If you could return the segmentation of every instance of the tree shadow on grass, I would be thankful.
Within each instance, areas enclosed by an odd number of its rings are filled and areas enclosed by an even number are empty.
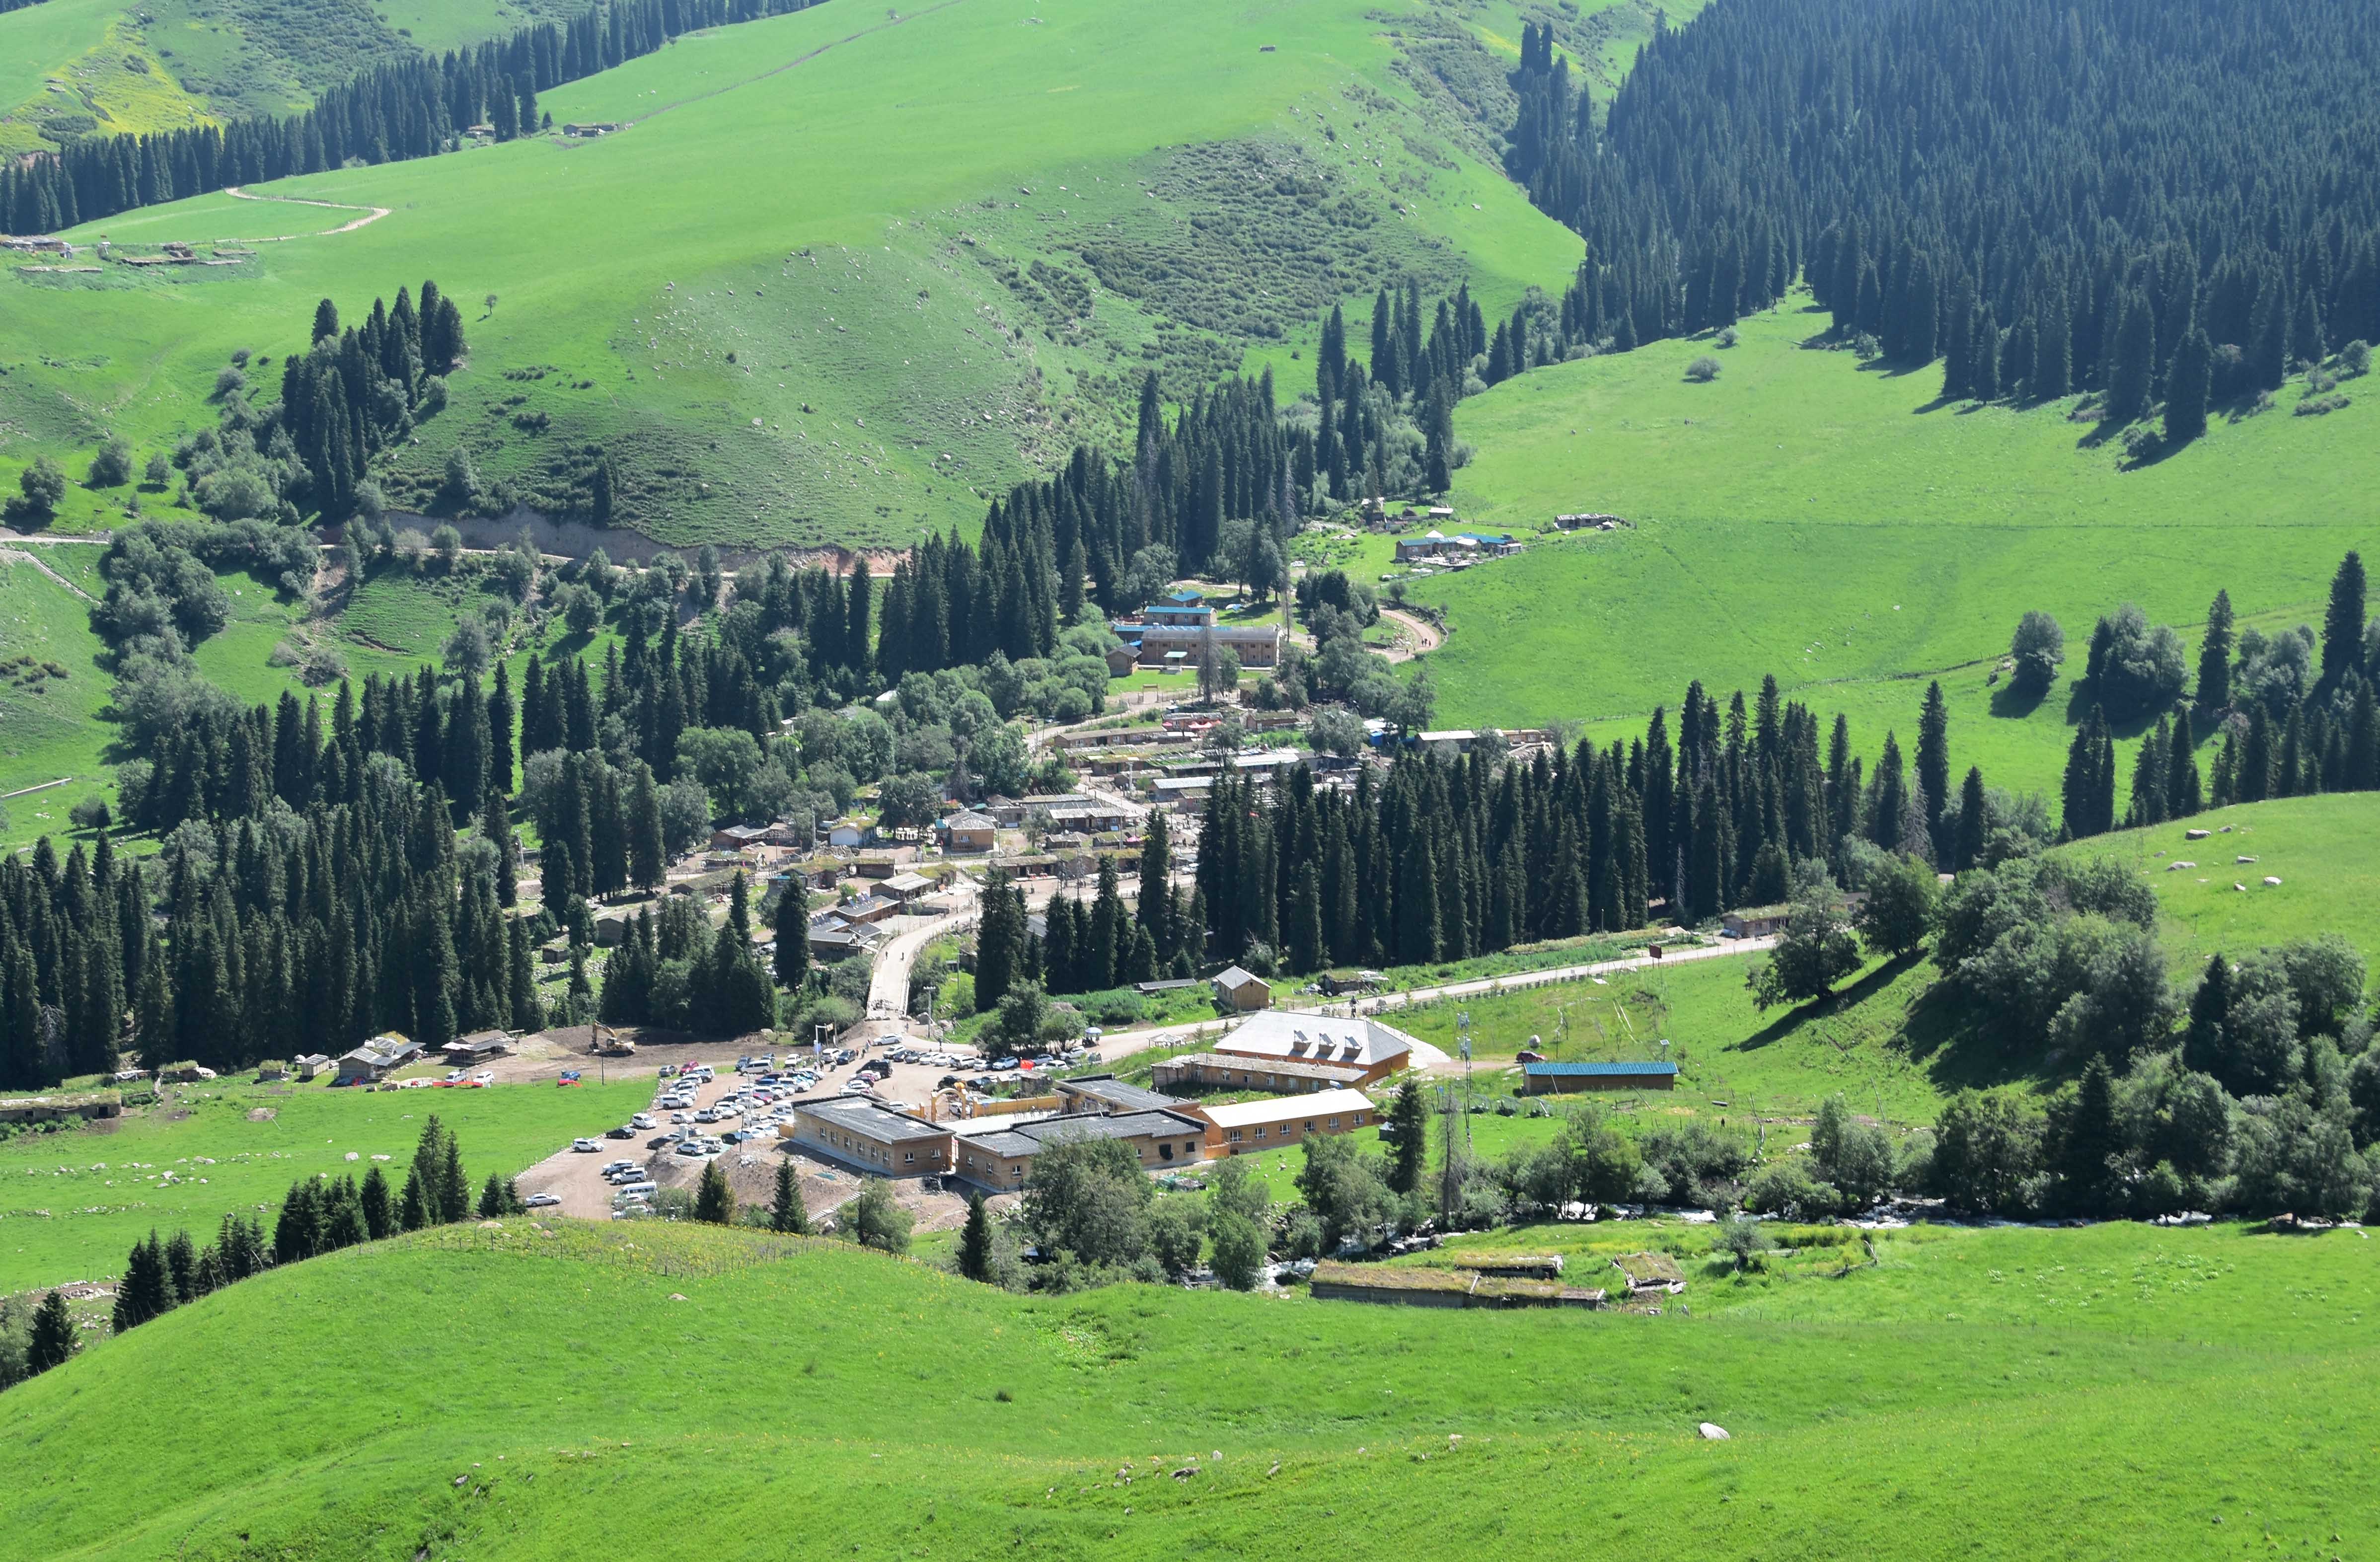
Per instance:
[[[2022,720],[2031,716],[2048,696],[2049,687],[2034,690],[2020,688],[2012,679],[1995,687],[1991,695],[1989,703],[1990,714],[1997,719]]]
[[[1733,1047],[1734,1051],[1754,1051],[1797,1035],[1804,1030],[1849,1011],[1866,999],[1879,994],[1924,957],[1920,951],[1890,959],[1848,986],[1824,997],[1793,1007]]]
[[[1937,1092],[1947,1095],[1961,1089],[1983,1090],[2017,1084],[2045,1090],[2057,1082],[2046,1071],[2046,1060],[2040,1054],[2011,1047],[2005,1036],[1987,1026],[1973,1006],[1953,991],[1947,982],[1937,982],[1910,1007],[1901,1037],[1911,1062],[1925,1072]]]
[[[2010,1047],[2004,1037],[1989,1030],[1973,1007],[1938,979],[1928,986],[1896,1016],[1879,1011],[1864,1039],[1901,1053],[1941,1093],[2023,1084],[2044,1088],[2055,1083],[2042,1056]],[[1884,999],[1891,987],[1929,958],[1922,950],[1892,958],[1830,996],[1794,1007],[1727,1051],[1749,1053],[1806,1035],[1840,1047],[1825,1027],[1871,1000]]]

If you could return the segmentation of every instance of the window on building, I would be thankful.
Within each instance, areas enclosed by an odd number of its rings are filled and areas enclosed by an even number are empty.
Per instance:
[[[1309,1120],[1305,1122],[1303,1126],[1305,1133],[1312,1134],[1315,1131],[1315,1125],[1313,1121]]]
[[[1171,1162],[1173,1158],[1173,1150],[1170,1144],[1159,1145],[1159,1153],[1161,1160]]]
[[[1254,1129],[1254,1137],[1257,1142],[1266,1139],[1268,1132],[1267,1127],[1259,1125]]]
[[[1336,1117],[1331,1117],[1327,1120],[1328,1130],[1334,1132],[1340,1130],[1340,1120]]]
[[[1365,1125],[1365,1114],[1359,1112],[1353,1115],[1351,1119],[1351,1126],[1360,1127]]]
[[[1235,1144],[1242,1141],[1242,1132],[1238,1130],[1232,1130],[1229,1132],[1229,1141]]]
[[[904,1165],[914,1165],[916,1160],[915,1153],[904,1152]]]

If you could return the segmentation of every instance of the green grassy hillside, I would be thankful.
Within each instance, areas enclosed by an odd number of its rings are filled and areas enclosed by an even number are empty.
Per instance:
[[[366,1092],[293,1084],[286,1089],[226,1080],[170,1089],[164,1102],[94,1126],[0,1138],[0,1294],[121,1272],[127,1251],[152,1229],[186,1229],[203,1244],[225,1214],[276,1210],[292,1181],[320,1173],[362,1177],[377,1160],[399,1184],[425,1119],[433,1113],[456,1132],[469,1174],[512,1174],[565,1146],[572,1138],[613,1127],[651,1099],[650,1081],[566,1089],[528,1084],[468,1091]]]
[[[47,0],[0,17],[0,150],[14,152],[56,148],[58,136],[42,137],[42,126],[76,115],[56,128],[84,134],[147,133],[254,115],[285,115],[309,104],[316,93],[379,62],[416,50],[440,52],[503,35],[536,21],[574,16],[587,8],[581,0],[159,0],[135,6],[121,0]]]
[[[2177,963],[2194,969],[2216,950],[2237,955],[2262,947],[2337,932],[2364,952],[2368,961],[2380,962],[2380,795],[2349,793],[2238,805],[2156,827],[2093,838],[2060,849],[2071,854],[2117,856],[2137,866],[2159,896],[2161,938]],[[2204,841],[2189,841],[2185,832],[2197,828],[2214,832]],[[2281,879],[2279,886],[2265,886],[2267,876]]]
[[[1083,437],[1114,438],[1143,370],[1160,366],[1187,392],[1265,349],[1280,363],[1335,301],[1410,273],[1433,289],[1467,278],[1491,313],[1572,270],[1576,240],[1529,207],[1439,74],[1408,56],[1448,49],[1503,92],[1491,47],[1431,6],[1322,0],[1252,13],[1081,0],[972,0],[895,15],[836,5],[700,35],[542,99],[556,120],[630,120],[631,128],[590,144],[543,137],[435,159],[294,179],[270,192],[391,212],[352,233],[320,233],[353,214],[212,198],[123,214],[78,235],[128,243],[299,235],[245,266],[167,276],[16,277],[0,291],[0,342],[76,344],[76,353],[8,354],[0,416],[30,434],[0,447],[1,479],[37,446],[82,448],[111,427],[149,449],[211,414],[202,400],[231,351],[287,352],[324,295],[352,310],[428,275],[466,302],[473,365],[404,463],[432,474],[459,440],[490,477],[530,483],[589,439],[605,442],[624,480],[623,511],[665,540],[904,540],[924,525],[975,524],[985,495],[1055,462]],[[78,499],[69,524],[100,518],[94,502]]]
[[[2346,1231],[2306,1241],[2218,1229],[1923,1230],[1880,1236],[1876,1264],[1829,1243],[1737,1282],[1689,1257],[1688,1305],[1659,1317],[1428,1312],[1126,1287],[1067,1299],[1020,1299],[861,1252],[736,1232],[507,1221],[351,1251],[244,1283],[107,1344],[0,1399],[0,1424],[21,1462],[0,1504],[15,1543],[43,1557],[296,1556],[573,1558],[700,1551],[710,1556],[1130,1557],[1338,1549],[1346,1532],[1410,1556],[1650,1549],[1704,1557],[2189,1555],[2240,1549],[2355,1556],[2377,1542],[2365,1424],[2380,1404],[2361,1319],[2375,1251]],[[1698,1252],[1697,1233],[1656,1224],[1564,1236],[1585,1273],[1607,1252],[1650,1244]],[[142,1471],[143,1502],[104,1501],[119,1468]],[[1701,1420],[1724,1424],[1731,1442],[1697,1439]]]
[[[1749,959],[1707,961],[1422,1006],[1391,1014],[1400,1028],[1452,1052],[1459,1015],[1469,1015],[1481,1089],[1508,1094],[1518,1086],[1510,1058],[1533,1041],[1548,1056],[1575,1060],[1669,1059],[1680,1065],[1678,1092],[1626,1097],[1637,1111],[1806,1115],[1838,1091],[1861,1110],[1900,1122],[1930,1122],[1948,1096],[1960,1089],[2017,1083],[2046,1092],[2069,1076],[1979,1037],[1958,1009],[1933,995],[1939,971],[1924,958],[1869,962],[1827,1002],[1759,1011],[1745,983]],[[2118,857],[2137,866],[2160,900],[2159,939],[2184,984],[2217,949],[2233,954],[2335,931],[2380,963],[2380,796],[2357,793],[2242,805],[2147,829],[2119,832],[2060,847],[2059,854]],[[2186,841],[2189,828],[2213,831],[2205,841]]]
[[[1631,517],[1638,529],[1552,541],[1519,559],[1416,585],[1415,598],[1445,607],[1455,634],[1428,661],[1449,724],[1586,716],[1604,735],[1637,732],[1655,703],[1674,707],[1691,677],[1725,692],[1775,672],[1790,696],[1851,714],[1859,748],[1873,754],[1888,727],[1912,734],[1926,678],[1940,676],[1950,705],[1955,764],[1980,763],[1994,783],[2054,791],[2070,735],[2070,686],[2062,681],[2039,704],[2015,699],[1993,675],[2021,613],[2037,608],[2060,618],[2077,662],[2095,617],[2129,599],[2193,640],[2216,590],[2227,587],[2243,617],[2267,629],[2319,621],[2329,575],[2346,551],[2376,541],[2356,497],[2379,471],[2368,397],[2327,418],[2293,418],[2294,384],[2273,412],[2228,425],[2157,464],[2130,471],[2058,406],[1937,407],[1938,369],[1905,376],[1860,367],[1851,354],[1803,348],[1824,318],[1791,309],[1744,321],[1738,347],[1679,341],[1537,371],[1462,404],[1457,430],[1479,454],[1458,476],[1453,499],[1463,519],[1529,535],[1558,513],[1599,510]],[[1684,365],[1709,353],[1725,366],[1714,383],[1686,382]]]
[[[17,797],[0,796],[0,845],[28,843],[42,834],[65,835],[71,804],[93,793],[113,799],[117,727],[110,718],[111,672],[103,659],[106,648],[89,625],[89,599],[104,594],[97,544],[42,541],[18,546],[15,560],[0,558],[0,795],[70,777],[73,783]],[[198,645],[192,658],[201,673],[248,704],[272,703],[286,689],[307,694],[299,662],[304,648],[320,647],[358,683],[369,673],[412,672],[424,660],[437,663],[458,619],[487,599],[480,578],[413,572],[401,563],[379,568],[358,592],[334,596],[322,616],[245,573],[219,575],[233,610],[225,629]],[[562,642],[563,625],[552,622],[518,630],[512,654],[516,665],[533,646],[551,650]]]
[[[114,734],[99,719],[108,704],[109,679],[97,661],[103,646],[90,625],[87,601],[26,558],[0,563],[0,794],[66,778],[95,779],[101,769],[99,754]],[[0,838],[11,842],[67,829],[67,810],[88,788],[66,786],[0,801],[8,819]],[[69,553],[98,554],[97,547],[60,548],[42,556],[71,580]]]

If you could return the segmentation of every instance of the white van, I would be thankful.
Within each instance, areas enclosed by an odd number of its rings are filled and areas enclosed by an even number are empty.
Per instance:
[[[615,1189],[614,1202],[648,1199],[657,1192],[657,1184],[649,1179],[622,1185]]]

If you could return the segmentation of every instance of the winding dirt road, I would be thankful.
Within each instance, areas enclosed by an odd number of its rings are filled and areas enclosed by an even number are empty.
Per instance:
[[[285,242],[307,236],[327,236],[352,232],[391,214],[392,209],[364,206],[293,197],[252,194],[238,187],[226,187],[224,193],[238,200],[260,202],[273,202],[301,205],[336,211],[361,212],[367,213],[338,227],[311,234],[273,236],[241,239],[240,243]]]
[[[1390,662],[1405,661],[1437,649],[1444,643],[1445,634],[1418,614],[1401,610],[1382,608],[1381,616],[1397,624],[1408,637],[1397,647],[1379,652]]]

